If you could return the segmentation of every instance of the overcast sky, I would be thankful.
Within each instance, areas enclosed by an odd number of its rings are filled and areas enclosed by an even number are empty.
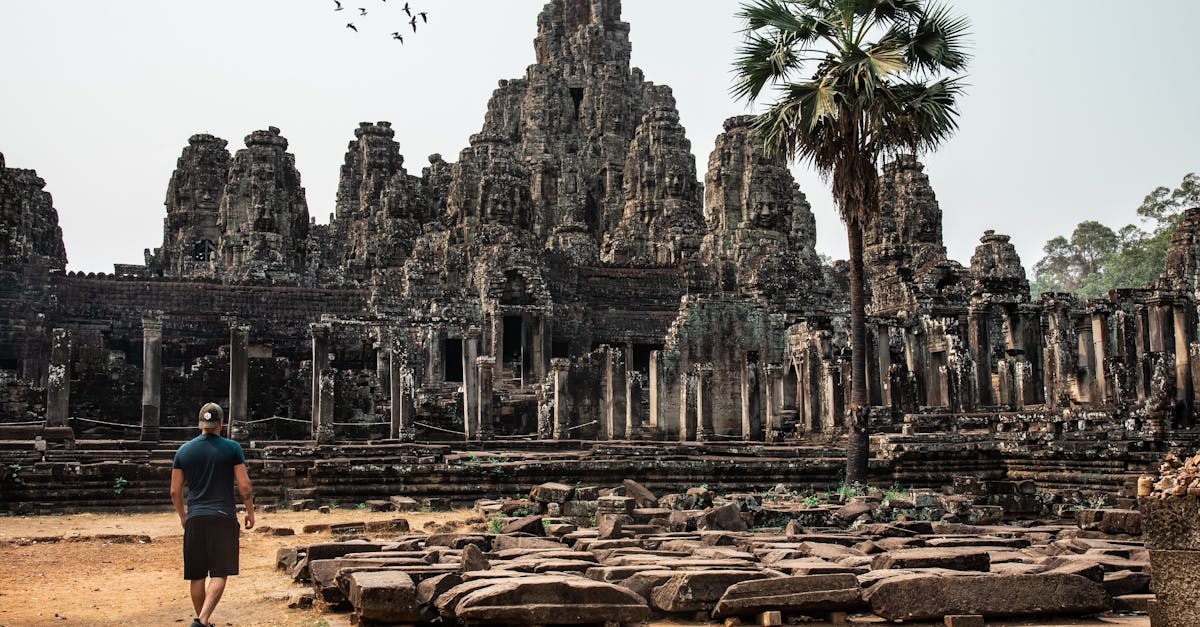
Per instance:
[[[161,245],[165,189],[179,153],[193,133],[206,132],[228,139],[232,153],[252,130],[278,125],[289,140],[305,185],[311,215],[327,223],[346,146],[359,121],[392,120],[410,173],[418,175],[432,152],[453,160],[481,126],[488,98],[499,79],[520,78],[534,59],[532,41],[543,0],[410,0],[430,18],[414,35],[401,10],[404,0],[341,0],[348,10],[333,12],[334,0],[0,0],[0,86],[0,147],[9,167],[35,168],[46,181],[60,216],[71,270],[111,271],[113,263],[142,263],[142,249]],[[1157,185],[1176,186],[1187,172],[1200,171],[1200,118],[1197,114],[1200,3],[1192,0],[953,0],[951,4],[972,21],[974,55],[959,133],[937,153],[923,157],[945,216],[945,237],[951,257],[967,263],[981,233],[988,228],[1011,234],[1028,268],[1036,261],[1045,240],[1091,218],[1116,227],[1134,221],[1140,200]],[[739,39],[735,0],[624,0],[624,20],[632,24],[633,62],[651,81],[672,86],[701,173],[725,118],[748,111],[729,97],[730,64]],[[818,218],[818,250],[834,257],[845,256],[845,237],[825,184],[801,165],[795,173]],[[407,35],[403,46],[388,35],[397,29]]]

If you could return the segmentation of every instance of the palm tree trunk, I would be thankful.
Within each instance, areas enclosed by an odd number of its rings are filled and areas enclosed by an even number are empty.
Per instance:
[[[863,247],[863,228],[860,221],[847,221],[847,232],[849,241],[851,337],[851,395],[845,418],[848,429],[847,460],[845,479],[847,484],[855,483],[866,484],[868,479],[869,443],[867,417],[865,293]]]

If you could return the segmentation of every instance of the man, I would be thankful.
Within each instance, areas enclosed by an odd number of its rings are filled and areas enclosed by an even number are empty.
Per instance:
[[[246,509],[245,528],[252,529],[255,523],[252,486],[247,473],[244,453],[239,443],[220,436],[223,420],[223,411],[217,403],[207,403],[200,409],[199,424],[202,434],[181,446],[174,458],[170,490],[173,503],[184,529],[183,551],[184,563],[184,578],[190,581],[190,594],[197,616],[190,627],[211,627],[210,618],[223,593],[227,577],[237,575],[239,570],[239,529],[233,492],[235,482]],[[185,507],[183,497],[183,489],[185,482],[189,490]]]

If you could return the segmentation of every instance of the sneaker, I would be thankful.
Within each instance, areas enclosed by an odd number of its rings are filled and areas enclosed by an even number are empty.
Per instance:
[[[189,627],[207,627],[201,622],[199,618],[195,618],[191,624],[190,623]]]

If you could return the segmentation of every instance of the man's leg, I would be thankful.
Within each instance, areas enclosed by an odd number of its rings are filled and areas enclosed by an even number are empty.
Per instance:
[[[195,611],[195,615],[199,616],[204,604],[206,595],[205,588],[205,579],[190,580],[190,595]]]
[[[203,599],[203,606],[198,612],[198,617],[202,624],[209,625],[209,620],[218,603],[222,597],[226,582],[226,577],[210,577],[208,582],[206,593]]]

